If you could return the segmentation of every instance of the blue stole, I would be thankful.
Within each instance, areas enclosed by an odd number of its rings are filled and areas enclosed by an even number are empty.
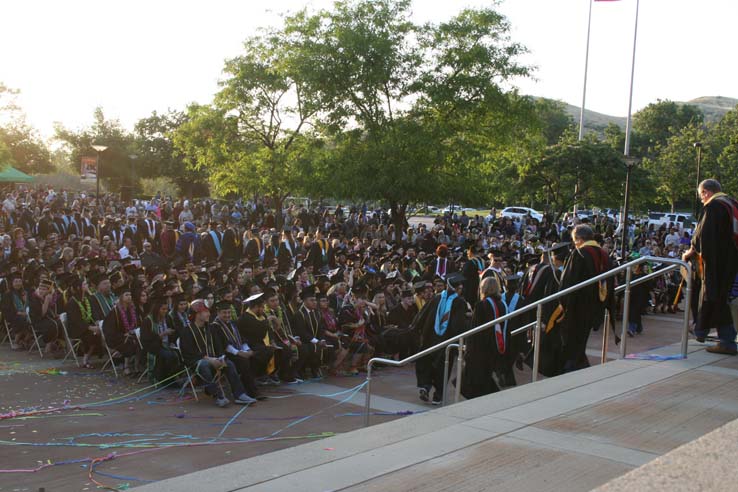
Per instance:
[[[435,331],[438,336],[443,336],[445,333],[448,327],[450,316],[450,312],[454,299],[459,296],[455,292],[449,296],[447,290],[444,290],[441,294],[436,314],[434,328]]]
[[[218,256],[220,256],[222,252],[221,243],[220,245],[220,240],[216,231],[215,231],[210,230],[209,233],[213,240]]]

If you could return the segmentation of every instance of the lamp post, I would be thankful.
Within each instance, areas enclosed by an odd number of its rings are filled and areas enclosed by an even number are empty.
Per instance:
[[[626,263],[627,244],[628,234],[628,214],[630,195],[630,185],[632,168],[637,164],[638,159],[627,156],[625,157],[626,169],[626,177],[624,199],[624,204],[622,217],[622,221],[621,250],[621,262]]]
[[[698,189],[701,181],[701,150],[702,146],[701,142],[695,142],[693,145],[697,152],[697,181],[695,189]],[[695,195],[693,195],[693,209],[695,214],[695,218],[698,218],[699,206]]]
[[[91,147],[96,151],[96,198],[98,202],[98,208],[101,203],[100,194],[100,173],[101,169],[100,162],[100,154],[105,151],[109,147],[102,145],[93,144]]]

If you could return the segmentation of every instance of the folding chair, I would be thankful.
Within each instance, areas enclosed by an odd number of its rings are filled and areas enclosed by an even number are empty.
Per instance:
[[[186,376],[186,380],[180,389],[179,394],[180,398],[183,395],[188,385],[189,386],[195,399],[195,400],[199,402],[199,398],[197,394],[197,390],[194,383],[194,379],[197,375],[190,371],[185,362],[182,356],[181,351],[180,344],[180,340],[178,337],[176,344],[173,348],[177,353],[184,368]]]
[[[107,354],[108,359],[102,367],[100,372],[104,372],[107,366],[110,365],[117,379],[118,377],[117,369],[113,358],[112,353],[108,345],[102,328],[103,324],[103,321],[98,321],[97,323],[100,329],[100,332],[102,344]]]
[[[11,335],[10,329],[8,324],[3,317],[2,322],[4,326],[4,334],[3,339],[0,343],[1,344],[6,342],[4,341],[8,341],[8,342],[12,347],[13,341],[13,339]]]
[[[35,348],[37,349],[41,358],[45,357],[44,356],[43,352],[40,346],[39,339],[39,338],[33,326],[33,322],[29,324],[31,331],[31,332],[34,338],[34,342],[28,350],[29,354]]]
[[[68,359],[70,355],[74,358],[77,367],[80,367],[80,365],[76,352],[82,342],[81,338],[71,338],[68,333],[67,324],[68,319],[67,317],[67,313],[62,313],[60,316],[60,320],[64,333],[67,344],[67,352],[62,362],[63,364]]]
[[[146,367],[137,380],[137,383],[140,383],[143,378],[149,374],[148,353],[146,353]],[[141,328],[136,328],[134,331],[138,345],[143,352],[143,346],[141,340]]]

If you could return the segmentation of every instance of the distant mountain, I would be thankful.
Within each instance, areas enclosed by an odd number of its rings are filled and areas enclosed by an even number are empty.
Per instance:
[[[720,96],[708,96],[701,97],[682,103],[696,106],[700,108],[704,114],[706,122],[715,122],[720,120],[724,114],[733,109],[738,105],[738,99]],[[624,129],[626,122],[626,118],[604,114],[589,110],[585,110],[585,130],[601,133],[606,128],[609,123],[614,123]],[[571,115],[575,122],[579,122],[580,107],[570,104],[564,103],[566,112]]]

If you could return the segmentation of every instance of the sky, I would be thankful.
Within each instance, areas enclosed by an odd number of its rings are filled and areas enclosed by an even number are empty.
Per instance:
[[[207,0],[132,0],[124,1],[55,0],[4,0],[0,6],[0,82],[22,91],[18,101],[29,121],[45,137],[52,136],[55,121],[75,130],[90,125],[94,108],[101,105],[107,118],[117,118],[128,129],[155,110],[184,109],[190,102],[209,103],[217,89],[225,59],[239,55],[243,40],[261,27],[280,24],[280,14],[307,7],[328,8],[333,2],[325,0]],[[702,96],[738,97],[738,64],[729,60],[738,43],[738,3],[722,0],[641,0],[640,7],[633,101],[633,112],[658,99],[685,101]],[[581,106],[589,0],[504,0],[496,7],[511,20],[513,38],[531,51],[522,60],[536,67],[533,78],[516,82],[521,93],[561,100]],[[636,0],[595,1],[592,13],[587,109],[619,116],[627,115]],[[419,22],[438,22],[449,18],[465,7],[494,6],[494,0],[413,0],[413,18]]]

